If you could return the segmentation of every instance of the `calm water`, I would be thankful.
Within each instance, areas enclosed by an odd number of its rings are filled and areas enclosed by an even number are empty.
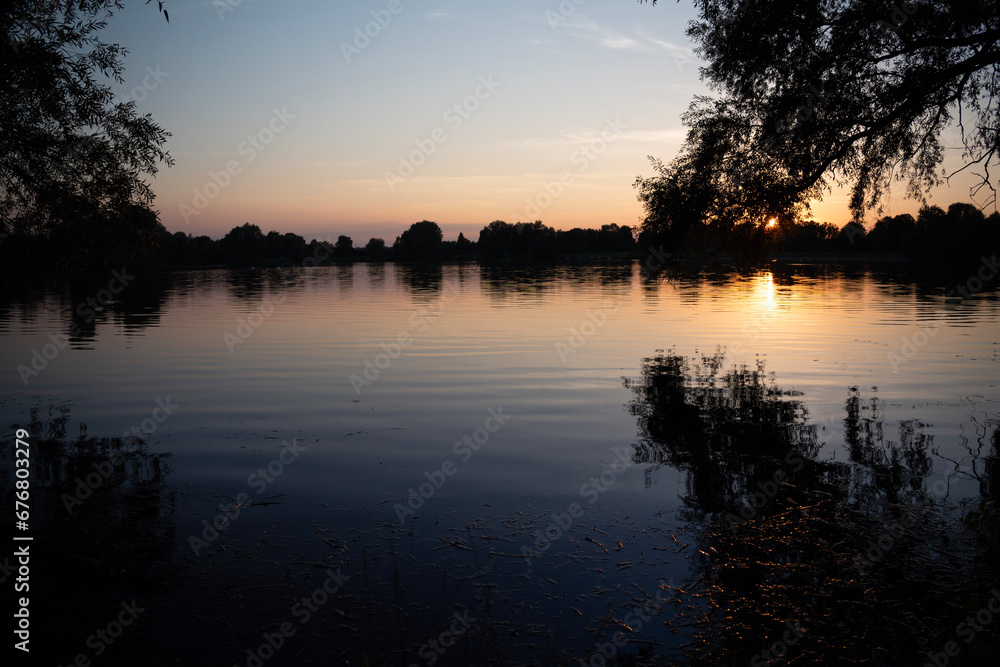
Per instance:
[[[953,504],[994,494],[990,440],[1000,414],[1000,304],[993,284],[959,305],[943,302],[950,286],[864,268],[783,266],[764,271],[643,275],[637,264],[526,269],[454,266],[432,269],[360,264],[330,268],[180,272],[112,302],[91,324],[77,307],[97,290],[37,294],[5,305],[0,315],[3,423],[19,428],[112,438],[134,429],[144,435],[150,455],[164,454],[155,557],[170,565],[146,582],[126,584],[150,609],[107,655],[212,656],[208,664],[245,664],[265,633],[290,620],[298,630],[265,664],[375,660],[381,664],[496,662],[520,663],[589,658],[627,624],[634,631],[616,652],[635,651],[643,641],[675,660],[694,630],[677,620],[700,604],[675,592],[699,577],[705,513],[726,511],[697,481],[732,472],[678,456],[680,412],[658,410],[664,359],[680,360],[681,405],[723,391],[729,406],[751,384],[781,388],[759,400],[785,410],[784,426],[814,427],[810,462],[900,473],[898,488]],[[335,565],[348,579],[305,623],[293,604],[316,589]],[[733,436],[717,447],[739,446],[738,417],[706,418],[704,424]],[[475,619],[470,628],[431,649],[457,611]],[[65,639],[59,659],[94,653],[84,634]],[[36,483],[71,490],[77,475],[50,471]],[[671,598],[636,627],[638,612],[659,593]],[[81,538],[78,555],[111,562],[108,543],[97,552]],[[213,536],[202,522],[227,514],[222,530]],[[27,375],[35,350],[53,357]],[[733,384],[731,371],[745,366],[753,378]],[[69,514],[53,500],[48,509],[61,522]],[[69,337],[55,355],[51,334]],[[784,465],[777,452],[763,477]]]

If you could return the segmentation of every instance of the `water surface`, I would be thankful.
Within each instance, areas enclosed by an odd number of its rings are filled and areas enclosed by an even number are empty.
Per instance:
[[[134,469],[121,488],[137,489],[155,477],[159,549],[145,560],[170,564],[139,582],[108,581],[148,601],[151,610],[108,656],[139,650],[181,659],[208,653],[217,664],[245,664],[263,635],[289,620],[299,629],[267,664],[348,659],[390,664],[429,661],[427,643],[447,631],[454,612],[477,620],[435,659],[456,664],[584,659],[624,631],[617,655],[642,649],[682,662],[700,604],[719,608],[718,596],[684,598],[723,544],[702,531],[748,504],[778,470],[806,476],[857,510],[878,498],[894,508],[906,503],[973,506],[995,495],[995,430],[1000,413],[998,301],[990,286],[962,304],[945,304],[946,283],[868,267],[780,266],[751,271],[676,271],[646,277],[637,264],[538,268],[358,264],[336,267],[180,272],[138,285],[88,322],[77,308],[93,291],[45,292],[7,303],[0,318],[5,423],[68,439],[141,433],[148,456],[162,455],[162,468]],[[293,603],[320,587],[328,570],[348,575],[341,588],[302,625]],[[64,549],[104,562],[114,561],[113,534],[97,547],[83,534]],[[18,371],[46,348],[54,340],[69,340],[35,375]],[[36,483],[71,493],[80,470],[54,472]],[[762,635],[727,653],[746,662],[775,635],[755,626]],[[89,651],[84,634],[61,639],[58,660]],[[802,474],[787,462],[790,451],[810,464]],[[61,522],[74,517],[53,501],[52,514]],[[784,492],[760,514],[785,502]],[[780,478],[799,489],[807,480]],[[90,498],[74,511],[97,507]]]

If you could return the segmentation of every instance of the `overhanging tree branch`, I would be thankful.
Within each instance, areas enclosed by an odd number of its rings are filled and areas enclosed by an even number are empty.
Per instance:
[[[697,101],[685,121],[691,129],[681,155],[669,168],[678,171],[691,162],[700,164],[711,187],[743,186],[741,198],[774,199],[772,190],[786,197],[790,188],[802,195],[825,187],[826,179],[846,180],[853,187],[852,208],[857,216],[878,205],[890,182],[902,177],[909,180],[908,193],[918,195],[939,178],[936,170],[944,156],[938,138],[956,113],[973,112],[973,130],[962,134],[967,166],[982,165],[981,175],[988,180],[992,163],[1000,153],[997,140],[1000,48],[1000,7],[994,2],[973,0],[960,6],[941,0],[920,0],[904,5],[883,5],[862,0],[830,0],[810,4],[778,1],[694,0],[701,17],[687,29],[706,63],[702,75],[722,96],[718,102]],[[739,140],[706,142],[705,127],[724,128],[740,134]],[[749,188],[745,173],[750,165],[774,176],[771,186],[758,177]]]

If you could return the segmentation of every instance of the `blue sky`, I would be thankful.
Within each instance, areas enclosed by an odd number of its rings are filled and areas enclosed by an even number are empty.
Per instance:
[[[173,134],[167,146],[177,165],[162,169],[152,182],[162,223],[170,230],[217,236],[244,222],[318,239],[348,233],[358,245],[377,235],[391,241],[414,221],[436,220],[451,239],[461,231],[474,240],[490,220],[540,220],[557,228],[638,224],[642,213],[632,185],[637,175],[652,175],[647,154],[670,160],[685,137],[680,116],[695,95],[708,93],[684,29],[695,15],[691,3],[640,4],[634,0],[493,1],[167,0],[168,24],[152,3],[132,2],[111,18],[102,38],[127,47],[125,84],[117,89]],[[817,218],[841,224],[849,219],[844,195],[834,194],[816,208]],[[943,205],[968,198],[967,188],[954,185],[932,201]],[[916,210],[914,202],[900,198],[889,202],[890,213]]]

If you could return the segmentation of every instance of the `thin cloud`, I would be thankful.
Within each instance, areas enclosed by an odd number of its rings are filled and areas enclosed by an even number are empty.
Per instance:
[[[590,129],[584,131],[566,132],[554,137],[533,137],[520,140],[504,141],[501,145],[508,147],[535,148],[549,148],[570,147],[584,145],[601,138],[601,131]],[[628,142],[632,141],[646,144],[655,143],[674,144],[682,142],[686,136],[686,128],[658,130],[626,130],[615,136],[615,142]]]
[[[693,64],[699,62],[690,48],[643,34],[637,31],[631,36],[615,29],[600,25],[595,21],[584,15],[577,13],[557,24],[557,29],[566,31],[574,37],[595,43],[607,49],[654,55],[667,56],[677,62],[689,62]]]
[[[682,127],[681,128],[658,130],[646,130],[624,131],[618,138],[619,141],[635,141],[645,143],[678,143],[683,141],[687,135],[687,129]]]

